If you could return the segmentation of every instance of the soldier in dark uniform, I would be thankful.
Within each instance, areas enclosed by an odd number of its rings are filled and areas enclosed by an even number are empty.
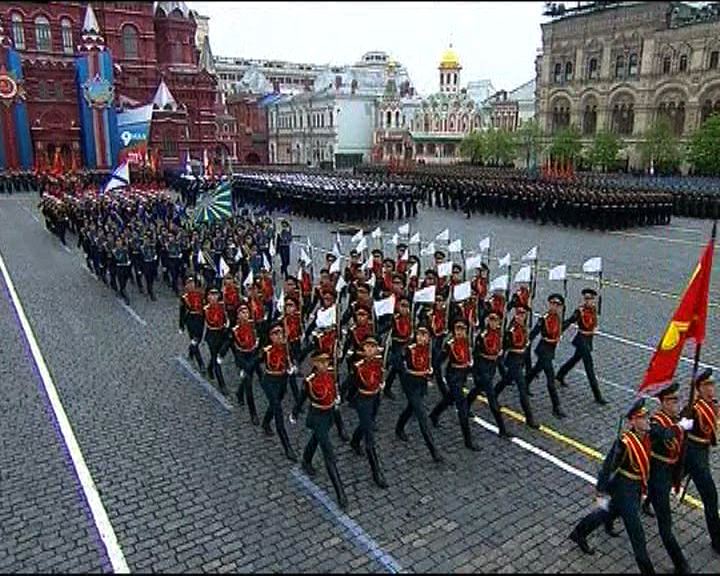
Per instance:
[[[686,411],[693,421],[693,427],[688,433],[687,449],[685,459],[685,472],[693,481],[703,503],[704,511],[713,550],[720,554],[720,519],[718,513],[718,499],[716,486],[713,480],[709,462],[710,448],[717,445],[718,420],[720,413],[715,394],[715,385],[712,375],[712,370],[707,369],[695,379],[696,398],[692,407]]]
[[[224,393],[227,391],[221,366],[221,358],[220,352],[223,348],[227,337],[227,330],[229,325],[224,305],[219,301],[220,291],[214,288],[208,292],[208,303],[204,306],[205,328],[205,341],[207,342],[210,352],[210,358],[208,366],[208,378],[212,381],[216,375],[220,390]]]
[[[135,230],[130,241],[130,255],[135,283],[140,294],[144,292],[142,279],[143,271],[143,242],[142,237],[138,229]]]
[[[285,279],[288,275],[288,268],[290,261],[290,251],[292,240],[292,230],[290,224],[287,220],[283,219],[281,222],[281,230],[277,236],[277,248],[281,261],[281,273]]]
[[[256,426],[260,425],[254,400],[253,385],[253,375],[257,374],[259,382],[262,378],[262,372],[260,371],[259,342],[254,322],[250,315],[250,309],[247,303],[243,302],[238,305],[236,321],[232,329],[230,341],[236,364],[240,374],[240,381],[237,392],[238,405],[243,406],[246,398],[252,423]]]
[[[277,322],[272,325],[269,333],[270,344],[264,347],[262,353],[262,358],[264,366],[264,372],[262,380],[262,387],[268,401],[268,406],[262,422],[263,431],[269,436],[273,434],[269,424],[274,417],[276,430],[287,458],[293,462],[297,462],[297,456],[291,445],[285,426],[282,405],[287,389],[287,378],[289,374],[293,374],[296,367],[291,365],[285,338],[282,323]]]
[[[395,434],[402,442],[407,442],[408,438],[404,431],[406,425],[413,414],[416,418],[422,435],[434,461],[440,464],[444,460],[436,448],[428,422],[427,414],[424,402],[428,384],[432,377],[432,352],[430,344],[430,331],[424,326],[420,326],[415,330],[416,341],[406,347],[401,370],[401,384],[407,399],[407,405],[399,417],[395,429]]]
[[[203,336],[204,326],[203,320],[204,318],[204,297],[202,289],[196,286],[195,278],[191,276],[187,278],[185,290],[180,299],[179,316],[179,333],[182,333],[186,327],[190,338],[190,343],[188,349],[188,355],[189,359],[196,359],[200,370],[204,370],[205,366],[199,346]]]
[[[537,360],[535,364],[526,375],[526,384],[529,392],[530,384],[542,370],[546,377],[546,381],[553,408],[552,409],[554,415],[559,418],[565,418],[565,413],[561,410],[560,401],[555,384],[554,358],[556,349],[560,339],[562,328],[562,322],[561,309],[564,304],[564,299],[562,295],[555,293],[548,296],[549,310],[539,318],[529,335],[529,344],[533,341],[536,336],[541,336],[535,349]]]
[[[435,427],[439,427],[439,416],[454,403],[456,407],[465,447],[473,451],[480,450],[473,441],[469,424],[468,403],[463,391],[467,377],[472,368],[472,354],[467,336],[468,325],[464,318],[458,318],[453,325],[453,337],[446,342],[438,362],[439,366],[448,360],[445,378],[449,393],[443,396],[433,409],[429,417]]]
[[[593,335],[597,328],[597,311],[595,301],[597,293],[594,289],[586,288],[582,290],[583,304],[575,310],[573,314],[563,322],[563,332],[572,324],[577,323],[577,333],[572,342],[575,349],[574,355],[560,367],[556,377],[561,386],[565,386],[565,378],[572,368],[582,359],[583,364],[596,402],[601,405],[607,404],[601,393],[595,373],[592,355],[593,343]]]
[[[113,250],[113,259],[117,276],[119,288],[119,293],[127,305],[129,305],[129,299],[126,292],[126,288],[130,271],[130,259],[128,251],[121,237],[116,238],[115,248]]]
[[[644,405],[644,398],[635,401],[626,416],[630,427],[616,441],[604,461],[596,485],[599,503],[596,509],[580,521],[568,537],[580,547],[585,554],[595,554],[586,539],[599,525],[607,524],[617,517],[621,517],[631,542],[637,564],[642,574],[655,574],[654,569],[647,552],[646,541],[639,513],[641,492],[645,491],[649,475],[651,450],[649,433],[650,427]]]
[[[222,290],[222,299],[229,322],[229,326],[231,327],[235,326],[237,318],[237,311],[241,301],[240,290],[234,278],[230,272],[228,272],[223,279]]]
[[[355,363],[352,384],[354,388],[352,403],[358,414],[359,423],[352,436],[351,445],[356,454],[362,455],[360,443],[364,441],[366,453],[370,464],[374,482],[381,488],[388,488],[376,450],[374,435],[374,420],[376,413],[376,397],[382,388],[384,375],[383,360],[379,352],[377,340],[372,336],[368,336],[363,343],[363,358]]]
[[[337,468],[336,458],[328,431],[333,424],[332,413],[336,406],[338,395],[336,376],[330,365],[331,359],[329,355],[320,351],[315,351],[312,355],[313,370],[304,380],[304,391],[297,406],[293,411],[296,418],[306,397],[310,398],[311,406],[306,421],[306,426],[313,432],[302,455],[302,468],[311,476],[315,476],[316,472],[312,464],[312,460],[318,445],[320,446],[327,471],[336,493],[338,503],[341,509],[345,509],[347,505],[347,498]]]
[[[180,243],[178,239],[178,235],[171,234],[168,239],[166,248],[168,269],[170,278],[170,283],[174,293],[178,296],[178,278],[181,273],[181,261],[182,255]]]
[[[410,303],[407,298],[401,297],[398,301],[398,312],[394,313],[392,320],[391,335],[390,334],[391,341],[389,355],[390,370],[387,376],[383,393],[389,399],[395,399],[395,395],[391,389],[395,378],[400,372],[406,348],[412,337],[412,319],[410,315]]]
[[[145,241],[142,247],[143,271],[143,275],[145,278],[148,294],[151,300],[155,301],[156,299],[153,288],[157,273],[158,259],[155,244],[150,233],[145,235]]]
[[[676,574],[690,574],[690,569],[679,545],[672,531],[672,523],[670,503],[670,492],[673,485],[674,467],[678,465],[683,441],[684,430],[690,430],[693,424],[692,420],[686,418],[678,421],[678,383],[673,384],[656,394],[662,407],[652,415],[650,422],[651,457],[647,501],[651,502],[656,515],[661,539],[674,565]]]

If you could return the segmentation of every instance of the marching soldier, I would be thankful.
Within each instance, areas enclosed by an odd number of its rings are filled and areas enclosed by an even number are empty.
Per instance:
[[[292,240],[292,231],[290,223],[285,218],[281,222],[281,230],[277,236],[277,250],[281,260],[281,273],[285,279],[288,275],[288,269],[290,262],[290,251]]]
[[[229,322],[229,326],[235,326],[237,318],[237,313],[240,303],[241,298],[239,289],[232,274],[228,272],[223,279],[222,292],[222,299]]]
[[[396,436],[403,442],[407,442],[408,438],[404,431],[405,426],[413,414],[416,418],[422,435],[434,461],[441,464],[444,460],[436,448],[428,422],[427,414],[424,402],[428,384],[432,377],[432,353],[430,345],[430,331],[424,326],[419,326],[416,331],[416,341],[407,346],[401,368],[401,385],[407,399],[407,404],[397,421],[395,429]]]
[[[205,341],[207,342],[210,352],[210,357],[207,374],[209,379],[213,380],[216,375],[220,389],[224,394],[227,391],[221,366],[222,361],[220,357],[220,352],[225,342],[227,334],[226,331],[229,324],[223,303],[219,301],[220,291],[214,288],[208,292],[208,303],[204,306],[205,326]]]
[[[338,398],[336,375],[330,365],[331,359],[329,355],[320,351],[315,351],[312,355],[313,370],[304,380],[304,391],[297,406],[293,411],[296,419],[306,398],[310,397],[311,405],[306,421],[306,426],[313,432],[306,445],[302,458],[302,467],[310,477],[315,476],[316,471],[312,464],[313,458],[318,445],[320,446],[327,471],[336,493],[338,504],[342,510],[347,507],[347,498],[339,474],[335,455],[328,431],[333,424],[332,412],[335,408]]]
[[[257,374],[259,382],[262,378],[262,373],[259,366],[260,360],[258,353],[259,342],[255,328],[255,324],[250,315],[250,310],[247,303],[241,302],[237,310],[237,319],[231,333],[231,344],[236,364],[240,374],[240,381],[237,392],[238,405],[243,406],[246,398],[252,423],[256,426],[260,425],[255,404],[252,382],[254,374]]]
[[[197,287],[193,276],[189,276],[186,281],[186,288],[180,300],[179,317],[179,333],[181,334],[186,327],[190,338],[190,343],[188,349],[188,355],[189,359],[196,359],[198,366],[201,371],[205,368],[199,345],[203,338],[204,322],[204,310],[203,306],[204,302],[203,291]]]
[[[394,313],[392,322],[391,335],[391,342],[389,354],[390,370],[385,383],[385,387],[383,393],[388,399],[395,400],[395,395],[391,389],[395,378],[399,373],[401,369],[405,350],[412,336],[412,319],[410,315],[410,305],[409,300],[405,297],[400,297],[398,304],[398,312]]]
[[[561,386],[566,386],[565,381],[566,376],[578,362],[582,360],[595,400],[599,405],[606,405],[607,401],[602,396],[595,373],[592,355],[593,345],[593,336],[597,328],[598,320],[595,300],[597,293],[593,288],[586,288],[582,290],[583,304],[575,310],[573,314],[563,322],[562,328],[564,332],[572,323],[577,323],[577,333],[571,342],[575,348],[575,354],[560,367],[556,377]]]
[[[546,377],[546,381],[553,408],[552,409],[554,415],[559,418],[565,418],[565,414],[561,408],[559,398],[555,384],[554,362],[555,351],[560,340],[562,325],[561,309],[564,304],[564,299],[562,295],[555,293],[548,296],[549,310],[539,318],[529,335],[529,343],[533,341],[536,336],[541,336],[535,349],[537,357],[536,363],[526,375],[526,384],[530,395],[530,384],[542,370]]]
[[[113,250],[113,256],[119,287],[119,293],[127,305],[129,305],[129,299],[125,290],[127,285],[130,271],[130,258],[126,247],[121,237],[116,238],[116,244]]]
[[[599,504],[596,509],[580,521],[568,537],[586,554],[595,554],[586,539],[599,526],[611,522],[614,518],[621,517],[631,542],[637,564],[642,574],[655,574],[654,569],[647,552],[646,541],[639,514],[641,493],[645,491],[650,469],[650,458],[651,452],[649,432],[650,428],[643,398],[635,401],[626,416],[630,427],[616,441],[603,463],[596,485]]]
[[[301,339],[303,335],[303,330],[301,314],[297,302],[291,297],[284,298],[284,306],[283,315],[278,319],[283,325],[286,340],[291,361],[295,365],[300,365],[301,345]],[[289,376],[289,382],[294,402],[298,404],[300,396],[295,376],[294,374]]]
[[[150,233],[146,234],[144,243],[142,247],[143,272],[146,282],[148,294],[152,301],[156,301],[156,297],[153,288],[157,273],[157,265],[158,259],[155,244]]]

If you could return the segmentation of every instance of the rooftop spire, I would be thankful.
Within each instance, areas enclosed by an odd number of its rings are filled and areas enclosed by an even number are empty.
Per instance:
[[[176,101],[169,90],[169,89],[162,78],[153,99],[153,108],[161,110],[166,110],[169,105],[169,110],[176,111],[178,106]]]
[[[82,44],[79,49],[82,51],[105,50],[105,43],[98,22],[91,4],[88,2],[86,9],[82,31]]]

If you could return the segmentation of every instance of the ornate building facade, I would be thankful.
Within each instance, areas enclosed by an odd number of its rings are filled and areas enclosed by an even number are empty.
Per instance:
[[[65,168],[89,163],[82,148],[82,124],[79,104],[85,96],[76,79],[77,60],[87,51],[85,41],[89,33],[100,50],[112,56],[112,70],[106,76],[113,79],[108,89],[113,94],[106,104],[117,110],[152,102],[163,83],[174,104],[167,103],[168,110],[155,107],[149,145],[158,149],[164,166],[180,165],[188,151],[194,158],[202,158],[204,150],[210,152],[216,148],[216,80],[214,74],[200,66],[201,55],[194,41],[197,27],[194,14],[181,2],[98,2],[91,5],[84,2],[4,2],[0,7],[0,20],[4,23],[5,35],[22,62],[24,87],[35,165],[51,164],[58,149]],[[88,12],[98,30],[87,30]]]
[[[659,118],[666,118],[677,136],[684,142],[712,111],[720,111],[720,6],[716,2],[699,8],[680,2],[604,2],[590,3],[576,9],[549,9],[547,13],[553,19],[542,25],[543,49],[536,61],[537,79],[537,116],[544,131],[548,136],[572,124],[582,132],[584,143],[589,144],[598,131],[605,130],[618,134],[625,140],[629,166],[642,167],[637,145],[648,128]]]

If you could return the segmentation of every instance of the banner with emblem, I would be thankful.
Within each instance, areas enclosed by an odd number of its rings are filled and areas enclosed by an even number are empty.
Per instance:
[[[119,157],[121,161],[127,159],[131,164],[140,165],[144,164],[148,149],[148,143],[151,125],[153,108],[152,104],[143,106],[118,113],[117,118],[117,137],[119,144]]]

